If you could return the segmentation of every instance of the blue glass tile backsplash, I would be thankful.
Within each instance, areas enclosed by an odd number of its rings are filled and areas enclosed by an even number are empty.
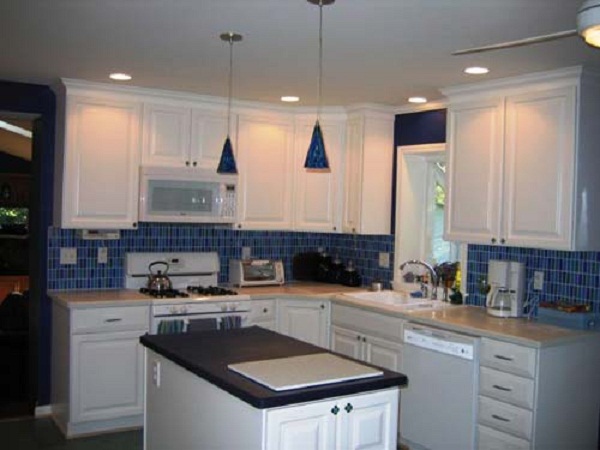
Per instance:
[[[320,247],[332,255],[338,254],[345,264],[353,259],[365,285],[376,279],[389,282],[393,276],[392,268],[382,269],[378,267],[379,252],[390,252],[390,262],[393,258],[394,237],[390,235],[362,236],[338,234],[273,231],[242,231],[220,226],[142,223],[138,230],[121,230],[121,239],[96,241],[80,239],[75,230],[49,228],[48,269],[48,289],[110,289],[123,287],[125,274],[124,259],[127,252],[191,251],[195,252],[214,251],[219,253],[221,263],[220,282],[228,281],[228,259],[241,257],[241,247],[251,247],[252,257],[280,259],[284,261],[287,278],[291,280],[293,255],[300,252],[315,251]],[[77,265],[59,265],[60,247],[75,247],[77,251]],[[98,247],[106,247],[108,251],[108,264],[97,264],[97,251]]]
[[[352,258],[363,280],[363,285],[367,285],[376,280],[382,281],[387,289],[393,277],[392,267],[384,269],[378,267],[379,252],[389,252],[390,261],[394,262],[394,237],[390,235],[363,236],[359,235],[273,231],[244,231],[210,225],[152,224],[145,223],[137,230],[121,230],[121,239],[100,241],[80,240],[75,230],[49,228],[49,240],[48,289],[110,289],[124,287],[124,256],[128,252],[197,251],[218,251],[221,262],[220,283],[228,280],[228,259],[241,257],[241,247],[251,247],[252,257],[280,259],[284,261],[287,278],[291,280],[293,255],[300,252],[315,251],[320,247],[332,255],[339,255],[345,264]],[[529,294],[533,293],[530,283],[536,270],[544,271],[544,286],[538,297],[543,301],[558,301],[585,302],[592,305],[594,311],[600,313],[600,252],[574,252],[479,245],[468,245],[467,287],[468,303],[478,305],[485,304],[485,296],[479,293],[478,284],[480,279],[486,277],[489,259],[514,260],[525,263]],[[59,265],[60,247],[77,247],[78,256],[76,265]],[[108,247],[108,264],[97,264],[97,247]]]
[[[600,313],[600,252],[576,252],[477,245],[469,245],[468,252],[468,270],[467,291],[470,293],[468,303],[478,305],[485,305],[485,296],[479,293],[478,286],[480,279],[487,276],[488,261],[491,259],[520,261],[526,265],[527,294],[538,294],[540,300],[550,302],[565,301],[571,303],[586,303],[591,305],[594,312]],[[541,291],[532,291],[532,285],[534,271],[544,271],[544,285]]]

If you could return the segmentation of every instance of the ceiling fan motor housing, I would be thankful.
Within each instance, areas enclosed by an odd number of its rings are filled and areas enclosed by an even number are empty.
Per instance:
[[[585,39],[588,44],[598,47],[600,46],[600,0],[586,0],[581,6],[578,11],[577,18],[577,29],[579,34]]]

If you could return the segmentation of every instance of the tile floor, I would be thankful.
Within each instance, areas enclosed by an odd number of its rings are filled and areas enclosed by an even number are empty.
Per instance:
[[[142,450],[142,430],[105,434],[89,437],[66,440],[50,418],[0,420],[0,449],[5,450]]]

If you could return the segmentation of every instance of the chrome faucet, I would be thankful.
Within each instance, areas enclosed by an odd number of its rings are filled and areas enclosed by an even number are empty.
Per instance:
[[[404,262],[399,266],[400,270],[404,270],[407,265],[419,265],[425,267],[429,272],[431,284],[431,297],[430,295],[431,300],[437,300],[437,295],[438,277],[433,267],[429,264],[425,262],[420,260],[413,259]],[[425,297],[427,296],[425,288],[424,293]]]

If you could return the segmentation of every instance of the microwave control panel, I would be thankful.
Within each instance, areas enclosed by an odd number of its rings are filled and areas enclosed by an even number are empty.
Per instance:
[[[222,194],[222,201],[220,215],[221,217],[234,218],[236,217],[236,186],[232,184],[228,184],[224,186]]]

